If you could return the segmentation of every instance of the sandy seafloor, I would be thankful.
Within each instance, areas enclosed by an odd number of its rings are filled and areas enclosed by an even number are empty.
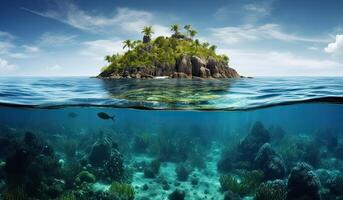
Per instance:
[[[220,175],[217,170],[217,163],[220,157],[221,151],[218,147],[213,147],[210,151],[206,158],[206,167],[202,169],[195,168],[190,174],[187,181],[181,181],[177,180],[177,176],[175,170],[178,163],[166,162],[162,163],[160,169],[159,175],[153,179],[149,178],[145,178],[143,171],[137,171],[133,173],[132,185],[135,189],[135,199],[140,200],[154,199],[163,200],[167,200],[169,194],[173,192],[175,189],[179,189],[185,191],[186,195],[185,199],[190,200],[214,200],[223,199],[223,194],[220,190],[220,186],[219,179]],[[137,156],[132,158],[137,162],[149,162],[153,159],[145,156]],[[167,182],[170,188],[165,189],[162,182]],[[191,180],[195,178],[198,179],[198,183],[194,185]],[[148,189],[144,189],[145,183],[148,187]]]

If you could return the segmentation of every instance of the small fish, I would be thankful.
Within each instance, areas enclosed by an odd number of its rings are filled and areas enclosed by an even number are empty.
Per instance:
[[[98,117],[104,120],[112,119],[114,122],[114,117],[116,116],[110,116],[106,113],[105,112],[101,112],[97,114]]]
[[[73,118],[75,118],[79,115],[77,113],[73,112],[69,112],[68,115],[68,117]]]

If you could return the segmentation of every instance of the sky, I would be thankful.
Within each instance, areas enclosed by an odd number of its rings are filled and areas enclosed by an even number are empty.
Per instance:
[[[213,1],[185,0],[162,1],[158,0],[135,1],[131,0],[46,0],[0,0],[0,76],[96,76],[106,64],[104,60],[105,55],[123,52],[123,41],[127,39],[133,40],[142,38],[141,29],[147,25],[151,25],[156,35],[170,36],[170,25],[175,23],[180,25],[191,24],[198,32],[197,36],[201,42],[209,42],[218,46],[217,52],[228,55],[230,59],[230,66],[234,68],[241,74],[247,76],[343,76],[343,1],[339,0],[220,0]]]

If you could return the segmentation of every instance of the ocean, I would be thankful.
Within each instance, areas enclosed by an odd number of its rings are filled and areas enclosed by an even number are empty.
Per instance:
[[[10,200],[15,199],[56,199],[60,200],[75,199],[129,200],[164,199],[176,200],[181,199],[254,199],[258,200],[343,199],[343,77],[262,77],[231,80],[123,80],[106,80],[84,77],[0,77],[0,199]]]

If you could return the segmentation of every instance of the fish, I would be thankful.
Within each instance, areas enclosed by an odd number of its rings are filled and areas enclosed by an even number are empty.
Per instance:
[[[79,115],[77,113],[73,112],[69,112],[68,115],[68,117],[73,118],[75,118]]]
[[[97,115],[98,117],[104,120],[112,119],[114,122],[114,117],[116,116],[112,115],[114,116],[111,116],[104,112],[99,112]]]

